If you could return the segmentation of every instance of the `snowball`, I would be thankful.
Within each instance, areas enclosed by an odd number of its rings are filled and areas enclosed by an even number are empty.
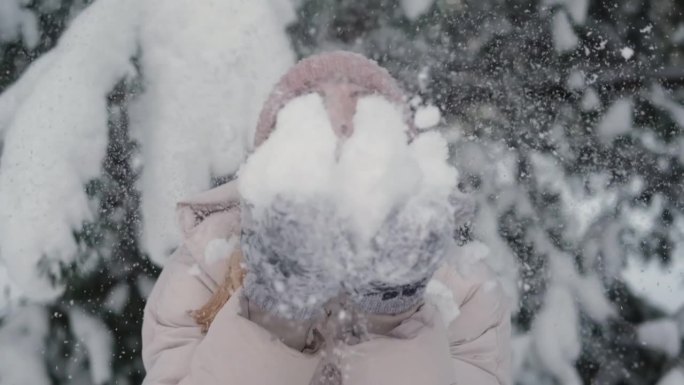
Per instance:
[[[352,233],[361,244],[371,239],[393,208],[413,200],[418,201],[427,197],[445,200],[456,186],[457,172],[448,162],[448,147],[446,142],[436,131],[417,136],[410,145],[407,139],[407,127],[400,107],[377,95],[366,96],[358,100],[353,121],[355,134],[343,141],[339,140],[332,129],[321,97],[317,94],[309,94],[290,100],[279,113],[275,130],[266,142],[256,150],[240,171],[239,187],[242,197],[257,208],[267,207],[277,195],[284,195],[292,199],[305,200],[313,197],[322,198],[334,203],[339,215],[347,221]]]
[[[438,107],[431,105],[427,105],[429,106],[420,107],[416,110],[415,114],[414,121],[415,126],[419,129],[426,129],[431,128],[435,126],[440,123],[441,117],[441,113]]]
[[[403,10],[408,19],[414,21],[424,14],[429,11],[433,4],[435,0],[401,0],[400,2]]]
[[[573,50],[577,47],[579,40],[575,33],[566,13],[562,11],[557,11],[552,20],[552,39],[555,50],[559,53],[565,53]]]
[[[679,332],[677,323],[673,320],[665,318],[661,319],[648,321],[641,324],[637,327],[637,334],[638,340],[648,348],[661,351],[673,358],[678,357],[680,350],[681,337]]]
[[[624,98],[616,101],[611,105],[602,118],[597,127],[597,133],[602,141],[605,143],[609,143],[618,136],[629,133],[632,129],[632,114],[633,104],[631,98]]]
[[[621,55],[625,60],[629,60],[634,54],[634,50],[632,48],[628,47],[625,47],[620,50]]]
[[[335,179],[339,185],[335,191],[336,199],[344,216],[349,217],[355,225],[358,235],[363,239],[368,239],[375,233],[389,212],[397,203],[405,201],[418,190],[422,177],[420,168],[409,152],[406,134],[407,128],[402,117],[402,112],[398,107],[380,96],[370,96],[359,99],[354,120],[355,133],[343,146]]]
[[[333,183],[332,172],[335,161],[337,139],[327,115],[323,100],[316,92],[293,99],[279,111],[275,130],[268,139],[249,159],[240,171],[239,188],[242,196],[257,207],[267,206],[278,193],[295,196],[312,197],[328,193]]]

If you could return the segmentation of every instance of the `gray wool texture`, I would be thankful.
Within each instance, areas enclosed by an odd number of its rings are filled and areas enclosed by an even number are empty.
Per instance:
[[[349,260],[352,252],[351,244],[335,213],[334,206],[323,200],[312,200],[302,203],[296,200],[279,197],[275,199],[269,207],[256,209],[243,202],[242,229],[241,243],[248,272],[245,283],[245,292],[248,298],[261,308],[287,318],[296,319],[308,318],[321,311],[324,303],[339,293],[340,287],[342,263]]]
[[[462,226],[471,220],[475,205],[459,196],[448,200],[415,200],[396,208],[388,216],[368,246],[360,250],[355,244],[347,223],[340,218],[331,202],[323,200],[301,201],[279,197],[269,207],[256,209],[243,202],[242,245],[248,272],[245,282],[245,295],[262,309],[290,319],[307,319],[323,311],[323,305],[342,291],[346,291],[355,305],[363,312],[375,314],[397,314],[408,310],[421,302],[428,281],[445,258],[457,226]]]
[[[374,274],[361,276],[354,287],[352,299],[362,311],[375,314],[397,314],[408,310],[421,301],[428,281],[444,260],[450,247],[453,243],[455,217],[448,214],[462,211],[454,211],[453,203],[465,203],[461,201],[447,201],[436,199],[414,199],[392,211],[371,241],[367,259],[369,265],[365,268]]]

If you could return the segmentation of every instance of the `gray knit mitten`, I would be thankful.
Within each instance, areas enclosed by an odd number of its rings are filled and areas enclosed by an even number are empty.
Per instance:
[[[244,292],[248,299],[262,309],[279,316],[290,319],[307,319],[323,312],[323,304],[339,293],[343,276],[344,262],[349,260],[352,250],[349,240],[336,215],[334,207],[331,203],[323,201],[308,201],[304,203],[292,199],[276,198],[269,207],[256,209],[243,202],[241,244],[248,272],[245,279]]]
[[[371,314],[397,314],[407,311],[421,302],[428,282],[444,260],[455,241],[454,234],[458,233],[458,229],[468,226],[474,212],[474,204],[464,198],[455,196],[447,201],[436,199],[414,200],[394,211],[386,220],[371,242],[368,258],[369,264],[365,271],[356,273],[354,286],[351,291],[351,297],[361,311]]]

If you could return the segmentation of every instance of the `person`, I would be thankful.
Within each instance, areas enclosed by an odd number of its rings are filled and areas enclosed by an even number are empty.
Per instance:
[[[303,220],[283,217],[293,204],[277,204],[257,217],[241,195],[237,181],[232,181],[177,204],[178,218],[185,242],[170,257],[148,299],[144,312],[142,357],[147,373],[143,384],[183,384],[187,385],[234,384],[246,385],[347,384],[369,385],[388,384],[481,385],[510,384],[510,305],[496,279],[483,261],[476,261],[463,272],[455,264],[433,256],[446,249],[409,234],[398,248],[390,245],[398,241],[390,232],[380,250],[388,247],[394,251],[377,253],[384,262],[393,263],[394,254],[418,244],[418,258],[411,267],[411,283],[383,282],[384,277],[366,266],[367,275],[346,280],[344,286],[336,285],[319,254],[344,255],[343,238],[331,238],[325,249],[307,239],[325,227],[326,208],[299,202]],[[401,107],[407,122],[409,142],[417,134],[410,122],[410,111],[402,91],[386,70],[361,55],[347,52],[333,52],[313,56],[297,63],[278,83],[263,108],[255,135],[255,149],[267,142],[277,124],[279,113],[292,100],[306,94],[320,95],[332,129],[341,142],[355,136],[354,115],[358,100],[364,95],[376,95]],[[424,299],[427,282],[435,282],[458,309],[458,316],[444,317],[438,305]],[[438,225],[433,233],[445,238]],[[229,258],[216,258],[223,253]]]

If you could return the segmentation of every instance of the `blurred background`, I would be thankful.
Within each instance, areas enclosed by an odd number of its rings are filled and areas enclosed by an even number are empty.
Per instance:
[[[440,130],[449,140],[453,162],[461,172],[460,188],[478,201],[478,215],[470,231],[472,253],[481,253],[500,277],[514,305],[514,376],[517,384],[684,385],[684,362],[681,350],[684,325],[684,2],[675,0],[100,0],[0,0],[0,384],[139,384],[143,379],[140,332],[144,303],[167,256],[180,240],[173,213],[176,200],[230,179],[249,149],[256,115],[278,72],[297,58],[336,48],[359,52],[379,62],[403,83],[420,128]]]

